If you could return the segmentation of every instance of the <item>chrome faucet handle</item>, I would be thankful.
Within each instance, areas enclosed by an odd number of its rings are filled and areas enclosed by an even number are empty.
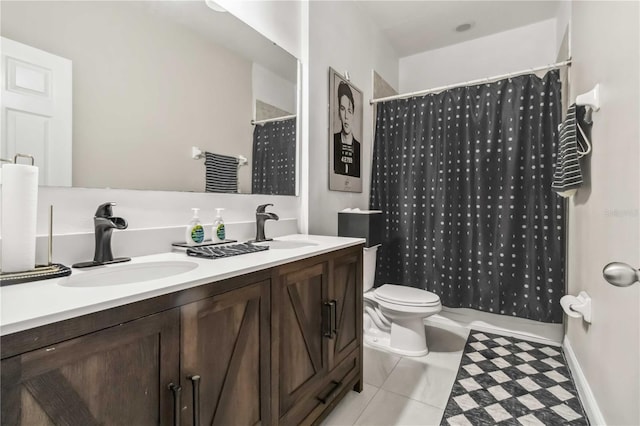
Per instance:
[[[112,207],[116,205],[116,203],[114,202],[108,202],[103,204],[102,204],[98,207],[94,216],[97,217],[101,217],[105,218],[113,216],[113,212]]]
[[[256,210],[256,213],[265,213],[267,207],[272,206],[274,205],[270,203],[267,204],[259,205]]]

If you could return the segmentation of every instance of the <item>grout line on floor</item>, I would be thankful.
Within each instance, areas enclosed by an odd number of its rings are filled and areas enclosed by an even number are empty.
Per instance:
[[[434,408],[438,410],[442,410],[444,413],[444,408],[439,407],[414,398],[392,391],[393,390],[384,389],[385,392],[392,393],[394,394],[402,397],[422,404]]]
[[[400,356],[398,360],[394,365],[394,367],[390,370],[382,384],[381,383],[380,389],[382,389],[383,388],[385,383],[388,381],[392,374],[400,363],[400,361],[404,358],[405,358],[404,356]]]
[[[440,411],[440,418],[438,422],[439,425],[444,417],[445,408],[441,408],[414,398],[403,395],[384,388],[384,386],[400,363],[404,359],[410,359],[413,357],[399,356],[398,360],[388,374],[380,386],[376,386],[363,380],[368,385],[376,388],[376,390],[371,398],[360,412],[355,421],[351,424],[356,424],[367,410],[372,402],[380,391],[381,390],[424,405]],[[458,368],[454,371],[451,372],[453,376],[453,381],[447,395],[450,396],[450,395],[458,373],[464,353],[464,346],[460,353],[460,358],[458,361]],[[391,355],[397,355],[392,352],[369,345],[364,342],[364,347],[383,353]],[[458,325],[443,324],[452,328],[461,328],[467,330],[467,335],[462,337],[466,340],[468,340],[471,330],[470,328]]]
[[[377,390],[375,392],[371,398],[360,412],[353,423],[351,424],[353,425],[357,423],[358,423],[358,421],[362,416],[371,403],[375,398],[375,397],[379,391],[380,391],[381,387],[376,387]],[[370,385],[371,386],[375,387],[376,386]]]
[[[394,366],[392,370],[390,371],[382,384],[378,389],[378,391],[382,389],[386,392],[392,393],[402,397],[434,408],[440,410],[444,413],[444,408],[439,407],[411,397],[393,391],[388,389],[384,389],[384,386],[390,378],[395,370],[403,359],[407,359],[411,360],[412,357],[400,356],[399,360]],[[452,372],[453,376],[453,380],[451,385],[451,389],[452,388],[457,376],[457,370],[454,372]],[[462,362],[460,358],[459,364]],[[451,390],[450,388],[449,395],[450,395]],[[461,366],[459,365],[458,368]],[[461,356],[462,359],[462,353]]]

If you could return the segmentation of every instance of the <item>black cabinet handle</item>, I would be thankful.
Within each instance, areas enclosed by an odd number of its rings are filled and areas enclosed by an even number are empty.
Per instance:
[[[331,331],[333,335],[333,336],[337,335],[337,300],[333,300],[329,302],[331,305],[331,313],[332,311],[331,320]]]
[[[341,387],[342,383],[343,382],[331,381],[332,385],[333,385],[329,391],[325,396],[316,396],[317,400],[321,402],[322,404],[326,404],[333,396],[337,390]]]
[[[174,399],[174,426],[180,426],[181,421],[180,417],[181,411],[181,390],[182,390],[181,386],[170,383],[167,388],[172,391]]]
[[[323,312],[322,316],[323,330],[323,336],[332,339],[333,337],[333,316],[332,301],[328,301],[323,303]]]
[[[333,339],[337,332],[337,300],[332,300],[323,303],[323,336],[328,338]]]
[[[324,302],[323,305],[322,322],[323,336],[328,338],[333,339],[337,332],[337,300],[329,300],[331,301]]]
[[[199,426],[200,422],[199,423],[200,417],[200,383],[201,377],[198,375],[194,375],[187,378],[192,381],[193,395],[193,426]]]

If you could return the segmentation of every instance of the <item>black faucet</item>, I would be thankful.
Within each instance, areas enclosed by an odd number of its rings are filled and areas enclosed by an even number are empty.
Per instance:
[[[113,202],[108,202],[99,206],[94,216],[95,240],[95,249],[94,260],[91,262],[84,262],[72,265],[78,268],[124,262],[131,260],[129,257],[114,258],[111,247],[111,237],[113,229],[125,229],[129,226],[127,222],[124,218],[118,217],[113,217],[112,207],[117,204]]]
[[[279,220],[278,215],[272,212],[264,212],[268,206],[273,206],[273,204],[265,204],[257,207],[256,212],[256,237],[254,241],[255,242],[271,241],[272,238],[266,239],[264,232],[265,220]]]

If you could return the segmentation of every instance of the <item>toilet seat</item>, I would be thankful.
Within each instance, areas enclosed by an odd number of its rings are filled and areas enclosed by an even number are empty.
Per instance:
[[[404,286],[388,284],[384,284],[384,285],[374,290],[375,297],[379,301],[394,305],[400,305],[410,307],[434,307],[440,305],[440,298],[435,294],[421,289]]]

